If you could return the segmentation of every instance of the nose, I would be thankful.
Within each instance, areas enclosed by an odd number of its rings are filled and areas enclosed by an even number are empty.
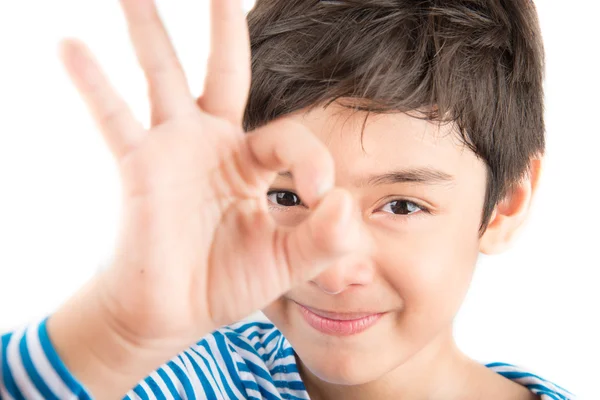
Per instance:
[[[354,216],[358,225],[360,241],[354,251],[339,259],[332,265],[311,281],[311,283],[317,286],[320,290],[329,295],[336,295],[341,293],[351,287],[364,286],[372,282],[375,275],[375,270],[373,258],[373,240],[367,226],[366,226],[360,209],[357,207],[356,212]]]
[[[375,268],[371,253],[368,249],[371,247],[365,240],[367,235],[361,234],[362,242],[358,250],[342,258],[311,281],[311,282],[328,295],[337,295],[352,287],[367,285],[372,282],[375,275]]]

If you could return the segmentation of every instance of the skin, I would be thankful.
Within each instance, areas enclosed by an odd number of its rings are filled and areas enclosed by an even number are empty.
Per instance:
[[[457,140],[451,126],[441,126],[403,114],[371,115],[361,138],[362,123],[366,114],[353,112],[335,104],[295,114],[293,118],[307,127],[328,147],[336,166],[336,185],[345,188],[352,194],[355,205],[354,215],[360,227],[361,239],[355,250],[316,278],[291,290],[263,311],[291,343],[301,364],[301,373],[313,398],[334,399],[399,398],[422,399],[485,398],[535,398],[523,387],[503,378],[461,354],[452,338],[452,322],[469,287],[479,253],[488,241],[479,235],[486,184],[487,165]],[[323,334],[305,323],[297,303],[321,310],[340,313],[363,312],[386,314],[376,325],[357,335],[340,337]],[[282,173],[273,183],[270,198],[272,215],[282,225],[293,227],[309,216],[311,210],[295,197],[294,178]],[[421,183],[401,179],[368,184],[368,180],[397,171],[405,172],[426,169],[437,170],[444,180],[425,176]],[[276,193],[285,193],[284,201],[277,200]],[[497,225],[497,211],[493,223]]]
[[[152,117],[149,129],[143,127],[109,83],[86,47],[74,39],[61,43],[61,59],[116,161],[123,189],[121,226],[112,264],[61,307],[48,321],[48,334],[68,370],[98,399],[118,399],[149,373],[205,335],[263,308],[297,348],[302,372],[313,398],[375,398],[379,397],[440,398],[528,398],[523,388],[476,366],[457,351],[449,335],[452,320],[469,285],[478,251],[490,253],[502,250],[523,221],[534,190],[538,168],[497,209],[484,237],[477,237],[478,219],[483,205],[484,165],[447,135],[404,115],[380,116],[370,120],[361,152],[355,120],[339,126],[341,111],[334,108],[287,116],[247,134],[240,128],[250,83],[250,51],[245,17],[238,0],[211,1],[212,46],[203,96],[192,99],[183,71],[152,0],[121,0],[136,55],[147,78]],[[331,311],[387,311],[380,323],[360,336],[338,341],[315,333],[301,323],[291,300]],[[357,179],[415,166],[436,167],[453,176],[451,183],[356,186]],[[380,209],[388,195],[407,196],[428,206],[433,214],[419,213],[404,219],[392,218]],[[295,190],[309,209],[286,213],[272,206],[270,188]],[[293,182],[278,175],[287,172],[293,174]],[[323,350],[334,363],[323,363]],[[347,395],[348,384],[354,386],[353,395]],[[430,381],[420,380],[426,370]]]

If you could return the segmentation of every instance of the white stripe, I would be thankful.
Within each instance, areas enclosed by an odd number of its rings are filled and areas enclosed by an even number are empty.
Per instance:
[[[0,347],[0,398],[13,400],[12,399],[12,398],[8,393],[5,388],[5,383],[3,380],[3,361],[2,363],[3,357],[3,347]],[[0,341],[0,346],[2,346],[2,344]]]
[[[209,371],[204,364],[204,362],[200,356],[190,349],[185,353],[189,356],[183,359],[186,361],[192,363],[191,357],[193,359],[193,363],[199,368],[204,376],[203,376],[208,382],[208,384],[213,390],[218,399],[226,400],[222,396],[224,389],[217,385],[217,384],[212,377]],[[199,390],[203,390],[203,387],[200,381],[200,377],[195,374],[190,374],[192,379],[195,381],[194,387],[195,385]],[[192,372],[193,367],[188,369]]]
[[[148,398],[153,399],[157,399],[148,385],[145,381],[140,381],[137,386],[143,390]],[[141,400],[141,396],[139,396],[140,398]]]
[[[276,358],[286,349],[280,344],[283,343],[283,336],[279,346],[279,347],[273,354],[272,356],[273,360],[270,360],[270,368],[273,369],[277,366],[282,365],[292,364],[296,364],[296,361],[294,355],[292,354],[282,357]]]
[[[266,367],[263,360],[255,354],[247,351],[232,343],[232,344],[243,359],[250,361],[264,370],[270,375],[270,373]],[[280,394],[277,389],[272,382],[268,381],[261,377],[253,375],[256,383],[264,389],[276,395]]]
[[[3,362],[2,363],[3,351],[2,344],[0,341],[0,398],[2,399],[11,400],[15,400],[9,394],[6,389],[5,387],[5,383],[3,379],[3,368],[2,370]]]
[[[279,391],[278,390],[273,384],[273,383],[258,376],[255,376],[256,383],[262,388],[267,391],[277,396],[279,395]]]
[[[544,387],[549,390],[566,397],[573,396],[568,392],[561,389],[551,382],[544,379],[540,377],[538,378],[532,376],[528,376],[512,380],[522,385],[527,384],[538,384]],[[493,366],[491,369],[497,373],[502,372],[515,372],[520,373],[533,374],[532,372],[528,371],[517,366]]]
[[[288,355],[288,356],[278,358],[274,361],[273,366],[273,367],[281,365],[296,364],[295,359],[296,358],[292,355]]]
[[[256,376],[254,375],[249,371],[241,370],[239,370],[239,376],[242,381],[250,381],[255,383],[258,385],[257,381],[256,380]],[[241,355],[237,353],[233,353],[235,361],[238,362],[245,363],[245,361],[241,356]],[[246,391],[250,393],[258,392],[257,398],[262,398],[262,395],[260,393],[253,389],[246,387]]]
[[[9,367],[12,373],[13,378],[22,395],[28,399],[39,399],[44,400],[41,394],[39,393],[30,379],[24,367],[19,350],[19,342],[25,333],[25,329],[20,329],[19,331],[14,333],[7,347],[7,359]]]
[[[186,363],[181,360],[187,360],[187,357],[181,352],[181,358],[178,356],[171,360],[174,364],[178,366],[188,379],[190,384],[192,387],[194,393],[194,397],[197,397],[197,388],[194,387],[191,378],[194,375],[193,370],[188,370]],[[181,381],[177,378],[175,378],[177,382],[180,382],[180,387],[178,388],[183,397],[186,393],[183,385],[183,381]],[[174,373],[169,375],[169,376],[174,375]]]
[[[534,377],[528,376],[530,377],[525,377],[514,379],[514,381],[524,386],[527,384],[529,385],[533,384],[537,384],[543,386],[548,389],[556,393],[568,397],[569,393],[562,390],[554,384],[544,379],[539,379]],[[521,372],[528,373],[527,371],[517,370],[513,370],[516,372]]]
[[[264,354],[268,354],[271,353],[271,354],[268,360],[270,364],[274,359],[275,359],[279,350],[273,350],[280,345],[281,337],[276,337],[271,339],[271,340],[267,345],[263,347],[264,349]]]
[[[0,385],[0,397],[1,399],[14,400],[14,398],[12,398],[6,390],[4,386],[5,385]]]
[[[261,345],[256,350],[261,356],[266,353],[266,349],[264,345],[263,340],[268,336],[275,331],[275,328],[262,329],[256,326],[246,329],[243,334],[236,332],[239,339],[244,341],[254,347],[258,344]],[[259,332],[258,336],[255,336],[251,339],[248,337],[255,332]],[[275,338],[270,341],[272,342],[275,341],[276,343],[277,339]],[[268,344],[271,345],[271,343]]]
[[[168,400],[174,399],[163,379],[158,375],[157,371],[153,371],[149,376],[157,385],[159,388],[161,392],[166,398]]]
[[[225,378],[226,382],[225,384],[229,387],[236,397],[240,399],[245,399],[245,395],[242,394],[234,383],[232,379],[228,368],[216,342],[215,336],[211,336],[205,339],[211,351],[212,355],[213,356],[209,358],[211,362],[211,368],[213,360],[218,364],[218,368],[222,371]],[[232,359],[233,364],[235,369],[235,364]],[[227,346],[226,337],[224,337]]]
[[[36,328],[28,330],[27,335],[27,344],[32,361],[37,371],[48,387],[59,399],[66,399],[75,397],[74,393],[71,391],[52,366],[45,353],[42,347],[38,332],[39,328],[39,324],[36,324]]]
[[[173,372],[169,366],[165,365],[162,369],[168,377],[171,382],[175,387],[175,388],[180,396],[183,397],[185,391],[182,383]]]
[[[237,323],[228,327],[224,329],[222,333],[227,334],[232,332],[238,336],[245,338],[248,342],[248,336],[254,332],[258,332],[259,336],[267,334],[277,328],[274,327],[274,326],[263,328],[257,325],[254,325],[253,322],[248,323],[248,321],[245,322]],[[241,327],[248,324],[251,324],[242,331]],[[255,338],[250,340],[256,340]]]
[[[244,361],[250,361],[266,370],[266,367],[264,363],[264,360],[256,354],[248,351],[238,346],[234,343],[230,343],[235,349],[237,353],[241,356]]]
[[[249,397],[250,395],[256,398],[261,399],[262,399],[262,395],[260,391],[254,390],[256,389],[247,388],[248,393]]]
[[[207,368],[201,357],[194,353],[190,350],[190,353],[198,363],[201,368],[203,367],[203,372],[210,375],[211,371],[213,376],[207,375],[212,381],[215,381],[215,390],[217,385],[221,395],[227,396],[227,392],[225,386],[226,383],[223,382],[218,372],[218,368],[215,363],[212,356],[206,350],[203,346],[199,345],[195,345],[191,348],[203,356],[208,364]]]

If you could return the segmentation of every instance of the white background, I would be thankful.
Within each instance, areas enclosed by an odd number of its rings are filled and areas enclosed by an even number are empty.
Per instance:
[[[115,236],[119,207],[119,183],[111,157],[56,57],[57,40],[66,36],[78,36],[90,45],[117,88],[122,92],[140,118],[147,120],[146,86],[134,58],[117,1],[43,0],[1,1],[0,8],[0,332],[48,314],[94,274],[109,257]],[[600,398],[591,391],[600,372],[599,329],[600,214],[598,206],[600,128],[598,123],[600,83],[597,52],[600,47],[599,3],[589,0],[568,2],[545,0],[537,2],[547,54],[546,109],[548,148],[545,171],[528,225],[513,248],[504,255],[481,259],[473,286],[456,324],[457,341],[468,354],[482,361],[502,361],[521,364],[587,398]],[[158,2],[196,95],[202,86],[208,39],[207,0],[163,1]],[[244,2],[248,10],[253,0]]]

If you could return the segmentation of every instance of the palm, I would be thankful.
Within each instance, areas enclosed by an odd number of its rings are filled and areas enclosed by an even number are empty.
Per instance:
[[[202,321],[193,325],[202,326],[209,319],[216,326],[242,317],[271,300],[290,283],[274,277],[279,268],[271,262],[267,265],[264,260],[272,260],[272,238],[276,230],[267,213],[265,195],[270,173],[246,171],[244,176],[238,174],[239,155],[247,150],[248,144],[244,135],[228,122],[203,115],[198,112],[181,119],[169,121],[152,129],[145,140],[121,161],[120,168],[124,180],[125,224],[122,235],[127,241],[118,257],[131,267],[126,271],[120,268],[115,271],[120,276],[110,279],[120,285],[113,291],[127,294],[131,298],[125,299],[119,294],[119,303],[130,304],[127,319],[140,314],[140,308],[146,308],[161,319],[161,325],[175,331],[181,331],[193,321]],[[219,310],[219,294],[248,292],[249,276],[243,276],[247,266],[263,266],[262,270],[254,269],[252,277],[255,281],[271,283],[246,295],[257,304],[244,301],[225,310]],[[140,280],[137,273],[129,273],[132,265],[143,266],[145,275],[159,286],[153,287],[149,296],[144,294],[149,289]],[[145,250],[134,262],[127,257],[132,248]],[[245,230],[242,222],[252,219],[263,222]],[[162,336],[171,332],[155,332]],[[215,299],[207,303],[206,297]]]
[[[118,163],[123,186],[123,210],[122,223],[114,264],[102,277],[104,298],[113,315],[132,334],[145,338],[178,339],[183,344],[221,325],[238,319],[263,306],[328,264],[353,243],[340,239],[349,218],[349,201],[342,192],[333,192],[320,203],[316,182],[332,182],[332,162],[324,147],[298,124],[280,120],[249,134],[242,132],[241,122],[250,81],[248,40],[243,13],[236,6],[236,1],[214,0],[212,5],[213,45],[203,97],[191,99],[184,75],[151,1],[122,0],[136,52],[148,79],[152,109],[152,128],[144,130],[110,86],[82,45],[75,42],[64,42],[64,61],[72,78],[89,107]],[[298,190],[307,204],[318,207],[309,220],[292,230],[281,230],[269,216],[265,194],[276,172],[282,170],[292,170]]]

